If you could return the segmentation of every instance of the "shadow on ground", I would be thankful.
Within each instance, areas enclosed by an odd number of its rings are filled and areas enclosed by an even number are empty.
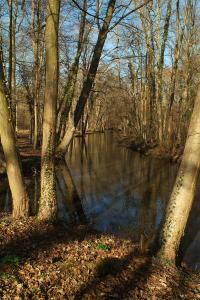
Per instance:
[[[102,235],[95,232],[87,225],[66,226],[63,223],[51,224],[39,222],[33,217],[26,221],[18,221],[14,222],[10,219],[3,219],[0,224],[1,229],[0,250],[0,298],[6,296],[11,298],[16,295],[25,299],[142,299],[184,299],[188,299],[187,294],[194,295],[193,300],[197,294],[197,286],[200,280],[186,272],[178,271],[167,266],[161,266],[152,261],[147,253],[141,254],[139,246],[134,244],[133,241],[119,238],[106,234]],[[9,257],[19,256],[21,260],[19,266],[10,268],[1,264],[2,258]],[[193,286],[188,288],[192,281]],[[195,283],[195,293],[193,291]]]

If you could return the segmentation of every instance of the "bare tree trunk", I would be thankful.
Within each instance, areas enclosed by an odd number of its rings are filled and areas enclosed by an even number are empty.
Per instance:
[[[160,144],[160,146],[162,146],[163,138],[163,119],[162,98],[162,93],[163,77],[164,57],[169,28],[169,23],[171,15],[172,7],[172,0],[168,0],[164,28],[162,45],[161,42],[161,38],[159,25],[160,17],[161,19],[160,12],[161,14],[160,7],[160,0],[159,0],[159,4],[157,12],[157,53],[158,51],[157,58],[157,66],[156,87],[156,98],[157,106],[158,126],[158,131],[157,136],[158,134],[158,140]]]
[[[12,69],[11,76],[11,92],[10,90],[11,96],[11,107],[13,120],[13,124],[16,129],[16,26],[18,11],[18,4],[16,0],[13,2],[15,3],[15,7],[13,15],[12,26],[12,66],[11,71]]]
[[[83,10],[84,10],[81,15],[79,34],[79,36],[76,54],[75,58],[70,71],[65,89],[65,93],[60,105],[59,109],[57,122],[58,132],[57,131],[58,137],[61,137],[61,130],[63,126],[65,126],[72,103],[74,96],[75,89],[79,67],[79,64],[80,58],[84,44],[85,36],[84,38],[86,20],[87,0],[84,0],[83,6]]]
[[[199,170],[200,162],[200,93],[200,85],[199,87],[194,108],[191,119],[187,138],[183,156],[176,180],[169,202],[167,209],[164,224],[160,236],[160,249],[158,252],[158,258],[162,260],[168,260],[174,263],[176,255],[181,239],[184,234],[185,227],[188,219],[189,214],[192,204],[194,196],[195,188]]]
[[[8,101],[9,97],[5,94],[5,80],[4,75],[2,58],[3,54],[1,50],[0,55],[0,136],[4,154],[5,156],[7,172],[9,184],[13,200],[13,218],[27,217],[29,214],[29,198],[25,186],[18,156],[17,151],[15,144],[15,138],[12,124],[11,117],[8,107]]]
[[[16,28],[16,24],[18,9],[18,3],[14,0],[15,1],[11,0],[8,1],[9,9],[9,61],[8,78],[9,98],[10,113],[12,118],[13,118],[13,124],[15,127],[15,118],[16,118],[15,114],[16,88],[16,78],[15,74],[16,70],[16,44],[15,40]]]
[[[148,139],[152,140],[155,134],[155,119],[154,121],[155,115],[155,97],[156,93],[155,88],[155,81],[154,60],[154,52],[153,41],[150,41],[150,38],[148,32],[148,28],[146,24],[146,18],[150,19],[150,35],[152,40],[153,29],[152,26],[152,20],[149,12],[144,15],[141,12],[140,17],[145,37],[146,51],[146,76],[147,84],[145,96],[143,100],[143,108],[144,106],[143,112],[146,114],[142,116],[146,121],[146,126],[144,126],[145,135],[143,133],[144,137],[146,134],[147,139]],[[147,134],[147,130],[148,128],[148,132]],[[143,12],[144,14],[144,9]]]
[[[82,90],[77,104],[75,109],[74,116],[74,121],[73,128],[70,128],[70,133],[75,130],[79,122],[85,106],[95,80],[96,75],[100,60],[102,52],[106,39],[109,30],[109,26],[113,15],[116,0],[109,0],[109,2],[107,8],[105,19],[101,29],[100,29],[96,45],[95,46],[89,70],[85,81],[84,82]],[[69,144],[69,139],[66,137],[69,137],[69,133],[67,129],[62,140],[58,146],[57,148],[57,152],[62,155],[65,153]],[[67,141],[68,143],[64,142]]]
[[[47,6],[47,18],[45,38],[46,54],[46,76],[45,95],[44,108],[43,131],[42,151],[41,178],[41,195],[39,211],[39,218],[49,220],[56,218],[57,210],[56,188],[55,169],[55,144],[56,122],[57,99],[58,93],[58,34],[59,18],[59,14],[60,0],[49,0]]]
[[[173,145],[171,140],[172,120],[172,109],[175,97],[176,84],[177,78],[178,64],[180,57],[180,48],[182,44],[183,34],[184,30],[183,32],[184,27],[182,28],[180,33],[180,25],[179,6],[179,0],[176,0],[176,38],[174,52],[174,59],[172,68],[171,81],[170,93],[169,100],[168,108],[167,108],[165,120],[165,127],[164,125],[165,131],[165,136],[168,137],[165,142],[166,143],[166,147],[171,148]]]
[[[12,96],[11,92],[12,88],[12,68],[13,64],[12,64],[13,46],[13,13],[13,0],[9,0],[8,2],[9,8],[9,62],[8,79],[8,86],[10,95],[9,99],[10,103],[9,104],[10,108],[11,108],[11,104],[12,100],[11,96]],[[10,110],[11,113],[11,109]]]
[[[36,149],[38,145],[38,125],[39,119],[38,115],[39,105],[39,98],[40,84],[39,80],[40,80],[39,76],[40,68],[40,61],[39,52],[40,44],[39,46],[40,40],[40,29],[41,31],[40,17],[41,1],[32,0],[32,45],[34,58],[33,77],[33,91],[34,111],[34,128],[33,141],[33,145],[34,149]]]

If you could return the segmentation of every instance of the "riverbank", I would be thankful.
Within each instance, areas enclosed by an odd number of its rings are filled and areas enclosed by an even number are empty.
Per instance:
[[[129,137],[119,135],[119,133],[115,131],[109,131],[115,133],[116,139],[119,145],[140,153],[147,156],[151,156],[160,159],[173,163],[180,162],[183,152],[183,147],[175,149],[172,153],[168,151],[164,148],[159,147],[154,143],[147,143],[136,141]],[[21,159],[23,171],[26,176],[31,172],[40,167],[41,150],[40,146],[37,150],[33,150],[33,146],[30,142],[27,136],[21,135],[18,140],[17,143]],[[0,174],[6,175],[6,165],[2,155],[0,158]],[[91,136],[89,135],[101,134],[105,132],[101,131],[96,132],[87,132],[86,135]],[[82,137],[79,133],[75,133],[75,138],[80,138]]]
[[[171,152],[163,147],[158,146],[156,143],[152,142],[146,143],[142,141],[136,141],[132,139],[129,137],[118,137],[118,139],[119,145],[140,153],[144,155],[148,155],[156,158],[161,159],[168,161],[172,163],[180,162],[183,152],[184,148],[182,147],[175,149]]]
[[[147,253],[147,249],[142,249],[140,244],[134,244],[131,239],[125,239],[108,234],[100,234],[94,231],[87,225],[66,226],[65,224],[51,224],[43,223],[32,217],[27,220],[13,221],[9,215],[2,215],[0,223],[1,236],[0,241],[0,299],[7,299],[200,299],[200,275],[185,269],[172,269],[167,264],[164,268],[152,262]]]

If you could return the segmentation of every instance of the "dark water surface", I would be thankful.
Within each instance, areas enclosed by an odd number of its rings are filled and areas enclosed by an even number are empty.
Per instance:
[[[75,138],[70,148],[66,158],[70,172],[65,164],[60,164],[57,168],[57,190],[59,202],[59,217],[69,223],[84,222],[90,223],[94,228],[101,232],[107,232],[120,235],[124,237],[132,237],[135,241],[139,241],[143,236],[143,239],[150,239],[154,237],[161,223],[177,172],[177,165],[143,156],[128,149],[118,146],[114,134],[110,133],[104,134],[95,134],[87,136],[84,143],[81,138]],[[182,255],[185,262],[195,269],[200,270],[200,181],[198,181],[196,194],[193,207],[181,246]],[[33,214],[37,212],[39,193],[39,176],[36,175],[25,179],[32,198],[32,202],[31,209]],[[2,180],[0,184],[0,209],[6,211],[11,211],[10,193],[5,182]]]

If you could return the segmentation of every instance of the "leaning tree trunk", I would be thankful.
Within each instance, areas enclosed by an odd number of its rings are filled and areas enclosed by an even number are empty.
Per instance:
[[[65,89],[64,95],[59,108],[58,113],[57,124],[58,130],[57,135],[58,133],[58,140],[63,137],[61,133],[66,123],[66,120],[70,119],[70,110],[74,96],[77,79],[79,68],[79,63],[86,37],[85,36],[85,32],[86,20],[87,0],[84,0],[83,5],[83,9],[84,9],[81,15],[80,24],[79,35],[77,49],[74,61],[68,75],[67,83]],[[70,122],[71,121],[67,122],[67,126],[70,126]]]
[[[48,11],[47,16],[45,39],[46,55],[46,73],[45,94],[44,107],[43,130],[42,152],[41,179],[41,195],[39,211],[39,218],[48,220],[55,219],[57,212],[56,186],[55,171],[55,144],[56,122],[56,110],[57,106],[58,86],[58,37],[59,15],[60,0],[49,0],[47,6]]]
[[[8,179],[13,201],[13,218],[27,217],[29,213],[29,198],[25,186],[18,156],[16,146],[14,133],[11,119],[11,115],[8,108],[8,98],[5,92],[5,83],[3,67],[2,55],[4,54],[0,50],[0,135],[3,151],[5,156],[7,172]]]
[[[65,154],[71,140],[73,136],[73,134],[80,120],[84,110],[85,105],[87,101],[93,85],[95,80],[100,60],[104,45],[109,31],[109,27],[114,11],[116,0],[110,0],[108,4],[106,13],[104,21],[102,26],[99,31],[98,37],[94,50],[89,70],[86,78],[84,82],[83,87],[74,112],[74,118],[73,125],[68,127],[70,128],[68,129],[67,129],[63,138],[59,145],[58,144],[57,151],[58,155],[62,156]]]
[[[164,260],[168,260],[174,263],[178,247],[179,247],[180,241],[184,233],[185,228],[194,197],[195,188],[199,170],[200,160],[200,85],[199,87],[191,119],[187,138],[184,151],[182,160],[171,196],[169,202],[163,227],[160,236],[160,248],[157,255],[159,259]]]

